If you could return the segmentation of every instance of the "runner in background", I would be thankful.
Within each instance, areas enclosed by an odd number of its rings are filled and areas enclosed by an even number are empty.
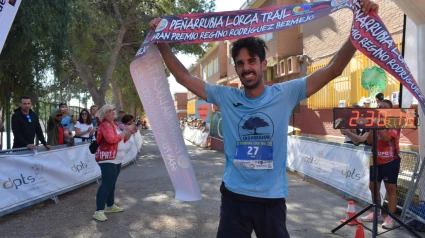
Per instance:
[[[383,179],[388,198],[388,210],[393,214],[395,214],[397,207],[397,196],[396,191],[401,159],[399,155],[400,153],[399,143],[400,135],[400,129],[386,129],[382,130],[376,130],[378,137],[377,142],[378,184],[378,192]],[[387,229],[392,229],[395,224],[395,220],[389,215],[384,220],[380,210],[378,210],[379,213],[378,217],[378,221],[384,221],[382,228]],[[370,182],[369,187],[372,194],[372,199],[374,202],[374,184],[373,163],[371,160],[370,175]],[[392,108],[392,102],[389,100],[383,99],[377,108]],[[373,212],[361,219],[365,222],[373,222]],[[368,143],[372,144],[373,138],[370,132],[367,139]],[[381,204],[381,196],[377,197],[378,204]]]

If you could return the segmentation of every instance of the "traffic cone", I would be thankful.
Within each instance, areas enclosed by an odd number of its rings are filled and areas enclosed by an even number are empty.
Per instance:
[[[356,213],[354,203],[353,201],[349,201],[347,211],[346,219],[339,220],[342,222],[342,223],[354,216],[356,215]],[[348,223],[349,226],[354,226],[360,224],[362,224],[362,222],[361,222],[356,218]]]
[[[362,238],[366,237],[364,235],[364,231],[363,226],[362,224],[358,224],[357,227],[356,231],[355,236],[354,238]]]

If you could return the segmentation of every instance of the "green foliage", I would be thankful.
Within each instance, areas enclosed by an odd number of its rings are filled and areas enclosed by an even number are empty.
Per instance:
[[[116,80],[122,93],[125,104],[141,106],[140,100],[134,87],[129,70],[129,66],[143,40],[149,31],[148,22],[156,16],[174,15],[178,14],[208,12],[214,10],[215,4],[213,0],[181,0],[177,1],[161,0],[128,1],[120,0],[76,0],[71,3],[72,21],[69,31],[71,45],[70,49],[73,55],[78,58],[90,73],[91,78],[83,75],[80,70],[78,76],[83,78],[82,82],[90,91],[94,99],[98,96],[100,101],[95,101],[99,106],[103,104],[112,80]],[[179,44],[172,47],[174,51],[202,56],[205,50],[205,45],[183,45]],[[112,70],[113,75],[107,74]],[[91,84],[94,88],[89,88]]]
[[[36,102],[38,94],[43,92],[42,83],[45,79],[46,72],[49,70],[59,71],[61,62],[66,56],[65,50],[67,43],[67,28],[69,20],[68,0],[57,0],[53,1],[43,0],[22,1],[13,23],[0,56],[0,87],[6,92],[0,95],[3,105],[8,98],[13,97],[13,101],[16,105],[18,101],[18,97],[22,95],[30,95]]]
[[[383,91],[386,87],[387,78],[386,75],[385,71],[381,68],[376,66],[371,67],[373,68],[368,68],[363,71],[362,74],[361,84],[364,89],[369,91],[370,95],[370,97],[374,98],[377,93]]]
[[[38,99],[47,102],[56,103],[66,101],[89,92],[93,98],[100,95],[103,104],[108,93],[110,80],[117,80],[126,104],[134,108],[142,107],[129,72],[129,66],[141,43],[149,31],[148,23],[153,17],[186,13],[196,13],[213,11],[215,6],[214,0],[181,0],[177,1],[161,0],[145,0],[141,1],[133,0],[77,0],[73,1],[63,0],[50,1],[46,0],[34,0],[30,1],[22,1],[0,57],[0,87],[6,93],[0,94],[0,106],[5,104],[6,99],[12,97],[16,107],[20,95],[27,95],[34,99],[34,105]],[[175,45],[174,51],[203,56],[205,45]],[[79,61],[83,67],[78,68],[75,60]],[[88,96],[82,96],[81,100],[86,101]],[[80,70],[84,70],[86,74],[82,74]]]

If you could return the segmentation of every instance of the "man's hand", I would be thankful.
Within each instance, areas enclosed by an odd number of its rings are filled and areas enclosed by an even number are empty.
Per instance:
[[[161,19],[162,18],[158,17],[154,19],[149,22],[149,26],[150,26],[152,30],[155,30],[161,20]]]
[[[364,13],[368,13],[370,11],[374,11],[378,12],[379,8],[379,5],[372,1],[368,0],[360,0],[360,5],[362,6],[362,10]]]
[[[28,149],[33,150],[37,149],[36,145],[32,144],[28,144],[27,147]]]
[[[52,149],[51,145],[47,145],[44,147],[48,150],[51,150]]]

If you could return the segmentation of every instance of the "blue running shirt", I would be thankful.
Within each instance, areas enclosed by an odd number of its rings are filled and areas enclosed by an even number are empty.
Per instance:
[[[223,178],[227,189],[235,193],[260,198],[280,198],[288,196],[288,187],[286,177],[287,135],[289,121],[293,108],[297,103],[306,98],[306,77],[265,87],[264,93],[256,98],[248,98],[243,90],[226,86],[215,85],[206,83],[205,88],[207,101],[218,106],[222,113],[224,147],[226,162]]]

